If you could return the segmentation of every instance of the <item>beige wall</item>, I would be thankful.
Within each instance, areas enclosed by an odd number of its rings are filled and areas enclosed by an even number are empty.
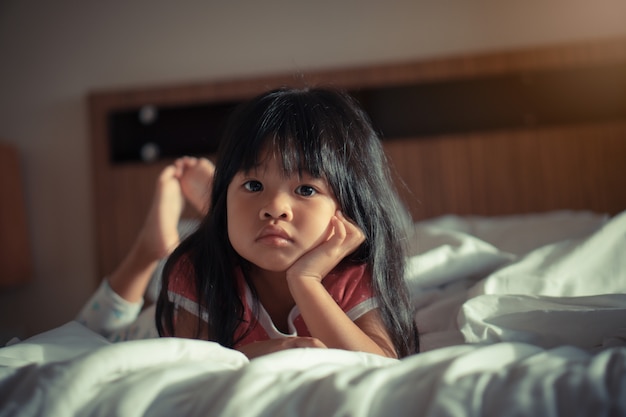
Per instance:
[[[423,0],[265,1],[198,1],[176,2],[159,0],[109,1],[55,1],[1,0],[0,11],[0,138],[15,144],[21,153],[35,273],[32,283],[0,295],[0,343],[9,336],[26,336],[58,325],[72,318],[96,284],[95,265],[88,121],[85,96],[91,90],[288,71],[407,59],[626,35],[626,3],[622,0],[528,0],[524,1],[478,0],[427,1]]]

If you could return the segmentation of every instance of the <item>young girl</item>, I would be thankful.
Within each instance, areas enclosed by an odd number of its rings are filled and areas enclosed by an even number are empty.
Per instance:
[[[161,290],[157,304],[156,323],[160,335],[208,339],[242,351],[251,357],[285,348],[305,346],[329,347],[368,352],[394,357],[406,356],[418,350],[417,335],[404,282],[404,232],[403,211],[393,187],[379,139],[365,114],[350,97],[341,93],[319,89],[281,89],[261,95],[238,110],[231,119],[223,139],[212,187],[208,212],[197,231],[184,240],[171,255],[164,269]]]

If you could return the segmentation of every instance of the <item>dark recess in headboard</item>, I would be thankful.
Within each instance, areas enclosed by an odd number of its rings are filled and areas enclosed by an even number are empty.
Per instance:
[[[453,134],[530,127],[543,127],[605,121],[626,118],[626,62],[610,65],[596,65],[579,68],[566,68],[517,72],[486,76],[388,86],[379,86],[348,90],[362,105],[384,138],[417,138]],[[111,162],[118,163],[191,155],[213,154],[217,150],[224,121],[239,102],[231,100],[213,102],[158,106],[147,104],[137,108],[113,110],[108,114],[108,128]]]

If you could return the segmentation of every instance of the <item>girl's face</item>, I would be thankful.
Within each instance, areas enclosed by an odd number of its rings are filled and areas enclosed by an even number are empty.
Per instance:
[[[339,207],[330,187],[324,179],[312,177],[308,175],[284,177],[281,163],[273,157],[263,158],[264,163],[249,172],[239,172],[232,180],[227,191],[227,203],[228,233],[231,244],[238,254],[262,270],[274,272],[284,272],[298,259],[304,254],[329,238],[332,232],[329,222]]]

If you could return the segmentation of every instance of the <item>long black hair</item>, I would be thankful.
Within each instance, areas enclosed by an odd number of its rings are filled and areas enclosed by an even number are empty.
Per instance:
[[[260,95],[236,110],[230,118],[220,146],[208,213],[196,232],[183,241],[170,257],[164,269],[161,290],[157,304],[157,327],[161,335],[174,333],[174,307],[168,298],[168,286],[174,270],[186,264],[194,278],[198,301],[209,322],[205,325],[210,339],[228,347],[235,345],[234,332],[243,319],[243,305],[232,271],[240,266],[254,294],[254,289],[246,275],[247,262],[235,252],[228,238],[226,199],[228,186],[236,174],[258,166],[264,150],[271,150],[281,159],[286,175],[307,173],[327,180],[344,214],[359,226],[366,236],[365,242],[345,260],[368,264],[382,319],[400,357],[418,352],[418,338],[407,289],[404,282],[406,217],[390,177],[389,166],[379,138],[368,117],[352,97],[340,91],[316,88],[296,89],[283,88]],[[198,330],[204,325],[199,311]]]

